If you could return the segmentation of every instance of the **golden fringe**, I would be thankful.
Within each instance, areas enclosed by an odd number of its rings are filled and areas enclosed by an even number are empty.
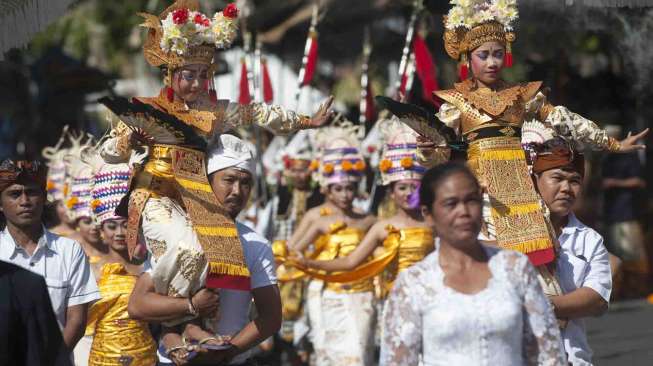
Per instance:
[[[481,151],[479,154],[479,158],[482,160],[525,160],[525,154],[523,150],[513,149],[515,150],[499,150]]]
[[[182,178],[176,177],[176,181],[185,189],[201,191],[208,193],[213,193],[213,191],[210,185],[205,183],[197,182]]]
[[[209,274],[218,274],[234,276],[240,276],[249,277],[250,273],[247,267],[232,264],[224,263],[212,262],[208,262],[209,270]]]
[[[194,226],[194,230],[200,235],[209,236],[232,237],[237,237],[238,235],[237,229],[234,227],[228,227],[198,226]]]
[[[530,253],[536,251],[548,249],[553,247],[553,244],[549,238],[538,238],[540,239],[535,239],[524,242],[522,242],[508,246],[507,249],[515,250],[525,254]]]
[[[527,204],[516,205],[512,205],[501,207],[492,207],[492,217],[510,216],[519,215],[524,215],[539,211],[541,208],[538,203],[529,203]]]

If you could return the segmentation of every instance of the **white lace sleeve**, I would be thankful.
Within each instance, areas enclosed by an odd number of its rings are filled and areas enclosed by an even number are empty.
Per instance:
[[[515,275],[521,277],[514,279],[522,283],[523,299],[523,331],[524,335],[523,342],[523,348],[524,358],[527,365],[548,365],[553,366],[566,365],[566,361],[559,328],[549,301],[543,292],[539,283],[535,269],[524,255],[515,255]]]
[[[416,296],[420,296],[423,291],[419,291],[414,288],[421,286],[415,271],[408,270],[400,273],[386,302],[383,315],[383,335],[381,346],[380,366],[409,365],[418,365],[419,356],[422,352],[422,319]]]

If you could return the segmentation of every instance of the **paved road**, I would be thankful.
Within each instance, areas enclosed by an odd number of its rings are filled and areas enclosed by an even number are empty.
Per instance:
[[[630,301],[612,304],[610,311],[602,317],[588,320],[586,324],[590,344],[594,352],[594,360],[595,366],[653,366],[653,305],[643,300]]]

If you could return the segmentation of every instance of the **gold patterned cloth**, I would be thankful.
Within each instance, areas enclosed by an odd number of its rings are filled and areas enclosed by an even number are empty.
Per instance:
[[[535,265],[552,262],[554,255],[553,245],[554,239],[547,221],[544,207],[534,188],[520,140],[521,128],[525,120],[537,120],[555,129],[560,135],[589,146],[600,149],[612,149],[616,146],[611,138],[593,122],[569,111],[564,106],[552,106],[540,91],[541,82],[513,84],[502,82],[494,89],[476,86],[475,80],[466,80],[454,85],[454,89],[435,91],[435,95],[445,101],[437,115],[440,120],[461,134],[469,144],[468,161],[470,167],[487,190],[484,214],[489,239],[496,239],[500,247],[518,250],[528,255]]]
[[[149,331],[147,323],[130,319],[127,310],[129,299],[137,277],[128,273],[123,265],[118,263],[108,263],[103,266],[98,284],[102,299],[92,305],[93,309],[90,314],[89,323],[95,324],[95,332],[88,365],[97,366],[153,366],[157,361],[155,343]]]

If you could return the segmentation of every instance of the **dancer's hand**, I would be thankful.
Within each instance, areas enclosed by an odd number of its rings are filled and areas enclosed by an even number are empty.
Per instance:
[[[204,317],[211,318],[216,316],[218,312],[219,306],[219,295],[214,291],[209,289],[203,288],[191,297],[192,304],[197,311],[200,317]]]
[[[332,121],[335,116],[335,112],[331,108],[334,100],[334,96],[330,96],[325,102],[321,104],[318,110],[312,117],[309,123],[311,127],[320,127],[328,124]]]
[[[627,137],[620,142],[620,148],[618,152],[623,153],[628,153],[633,152],[638,150],[642,150],[646,149],[646,145],[642,144],[637,144],[637,141],[644,138],[648,134],[649,130],[648,128],[638,134],[634,135],[630,132],[628,133]]]

